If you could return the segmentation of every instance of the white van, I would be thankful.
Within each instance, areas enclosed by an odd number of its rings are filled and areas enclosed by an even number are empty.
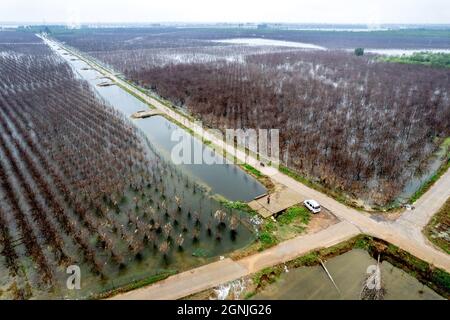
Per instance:
[[[318,202],[314,200],[305,200],[303,203],[309,210],[315,214],[320,212],[321,210],[321,208]]]

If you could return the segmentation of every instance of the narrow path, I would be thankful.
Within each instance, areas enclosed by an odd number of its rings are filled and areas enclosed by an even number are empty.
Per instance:
[[[450,171],[446,172],[415,204],[416,210],[405,212],[396,222],[377,222],[367,213],[358,211],[342,204],[326,195],[308,187],[270,167],[262,167],[256,159],[238,150],[235,156],[241,161],[245,161],[278,183],[284,186],[288,190],[316,200],[339,218],[341,222],[317,233],[298,237],[284,242],[270,249],[235,262],[229,259],[211,264],[170,277],[162,282],[115,297],[119,299],[177,299],[218,285],[258,271],[266,267],[276,265],[293,259],[315,249],[329,247],[363,233],[382,239],[395,245],[421,259],[438,267],[450,272],[450,256],[434,247],[426,240],[421,232],[423,228],[450,196]],[[233,146],[224,145],[222,140],[206,132],[197,124],[117,77],[115,73],[105,69],[83,55],[73,52],[65,48],[66,50],[125,88],[171,118],[218,146],[222,146],[230,153],[234,151]],[[54,43],[61,47],[62,45],[52,40],[44,39],[47,43]]]
[[[112,300],[170,300],[179,299],[187,296],[219,285],[245,276],[248,272],[242,266],[230,259],[226,259],[218,262],[211,263],[201,267],[178,274],[174,275],[151,286],[138,289],[113,297]]]

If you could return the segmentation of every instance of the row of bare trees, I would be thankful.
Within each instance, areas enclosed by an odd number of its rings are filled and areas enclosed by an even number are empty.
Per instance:
[[[24,50],[23,45],[8,44],[7,54],[0,54],[0,199],[0,255],[11,277],[23,279],[18,282],[16,297],[26,297],[27,285],[32,287],[35,293],[45,289],[58,290],[65,285],[65,266],[79,264],[99,280],[91,284],[96,291],[112,277],[117,284],[123,274],[127,280],[133,275],[126,272],[145,259],[149,274],[164,265],[179,266],[199,246],[209,248],[211,254],[221,254],[241,239],[249,236],[249,231],[239,223],[239,212],[226,209],[204,192],[202,188],[175,167],[162,159],[148,140],[120,113],[101,100],[86,83],[75,76],[70,66],[44,45],[28,44],[35,49]]]
[[[442,140],[450,134],[449,74],[447,70],[437,69],[414,65],[406,65],[378,62],[371,58],[353,56],[344,52],[290,51],[283,52],[247,55],[243,61],[231,59],[190,63],[170,63],[163,65],[131,68],[118,61],[116,65],[131,79],[179,105],[185,106],[209,125],[220,128],[277,128],[281,130],[282,163],[296,171],[333,189],[343,190],[352,196],[360,198],[377,205],[384,205],[394,200],[413,175],[424,171],[430,155]],[[127,53],[121,60],[127,60]]]
[[[118,70],[137,83],[147,87],[178,105],[186,107],[210,126],[221,128],[277,128],[281,130],[282,163],[295,171],[332,189],[340,190],[355,198],[360,198],[373,205],[385,205],[396,199],[414,175],[426,172],[430,156],[442,140],[449,135],[449,71],[420,66],[383,63],[372,57],[358,57],[342,51],[301,51],[292,48],[225,46],[209,40],[238,37],[254,31],[216,29],[159,30],[155,29],[104,30],[101,36],[96,30],[88,30],[86,38],[69,32],[59,38]],[[273,39],[319,43],[330,35],[323,33],[286,32],[281,30],[270,34]],[[348,41],[373,43],[373,47],[389,47],[386,41],[378,43],[381,38],[363,33],[356,35],[347,35],[341,39],[343,48]],[[396,40],[405,42],[405,46],[424,47],[422,40],[405,35]]]

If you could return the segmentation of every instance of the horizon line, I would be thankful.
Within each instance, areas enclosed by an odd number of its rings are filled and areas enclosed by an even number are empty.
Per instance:
[[[406,23],[394,22],[372,23],[352,22],[273,22],[261,21],[257,22],[247,21],[236,22],[226,21],[199,21],[195,22],[191,21],[136,21],[138,22],[124,21],[98,22],[92,21],[78,22],[79,25],[92,24],[190,24],[194,25],[205,24],[231,24],[236,25],[240,24],[253,25],[265,24],[270,25],[343,25],[376,26],[386,26],[390,25],[405,26],[412,25],[410,26],[419,25],[442,26],[450,26],[450,23],[446,22],[410,22]],[[0,21],[0,24],[11,24],[34,25],[67,25],[72,22],[62,21]]]

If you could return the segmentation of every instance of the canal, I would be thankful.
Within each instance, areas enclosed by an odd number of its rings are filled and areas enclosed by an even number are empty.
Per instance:
[[[213,194],[217,194],[229,200],[248,202],[265,193],[266,189],[261,183],[224,157],[216,152],[210,147],[203,144],[201,140],[191,135],[176,124],[161,116],[156,116],[148,118],[132,120],[137,127],[143,132],[165,159],[171,162],[172,150],[181,141],[187,141],[191,148],[191,156],[192,160],[179,165],[183,171],[195,179]],[[90,68],[88,64],[69,54],[62,56],[84,80],[88,81],[95,89],[99,97],[128,117],[139,110],[148,110],[148,105],[138,99],[117,85],[103,86],[98,85],[109,81],[101,73]],[[194,150],[200,150],[214,160],[212,164],[203,163],[194,165]],[[177,136],[175,140],[173,134],[177,130]]]

